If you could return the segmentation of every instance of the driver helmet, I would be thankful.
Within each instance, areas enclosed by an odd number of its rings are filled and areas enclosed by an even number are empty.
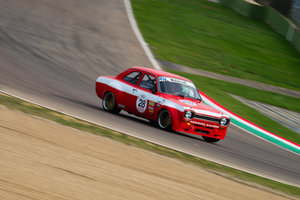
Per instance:
[[[182,87],[181,84],[177,83],[171,83],[171,90],[173,93],[176,92],[181,92],[182,91]]]

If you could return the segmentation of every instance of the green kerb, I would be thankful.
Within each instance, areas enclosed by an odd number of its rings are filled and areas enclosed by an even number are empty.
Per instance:
[[[271,142],[284,148],[294,152],[300,154],[300,150],[293,146],[292,144],[290,145],[282,141],[281,140],[280,138],[272,137],[271,135],[264,133],[263,132],[253,128],[248,125],[233,118],[231,118],[231,122],[244,129],[262,138]]]

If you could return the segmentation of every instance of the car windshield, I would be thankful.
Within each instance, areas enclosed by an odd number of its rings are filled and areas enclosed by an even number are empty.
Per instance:
[[[200,96],[194,84],[191,82],[180,79],[168,77],[159,77],[159,86],[160,92],[168,94],[171,94],[179,96],[191,98],[201,100]]]

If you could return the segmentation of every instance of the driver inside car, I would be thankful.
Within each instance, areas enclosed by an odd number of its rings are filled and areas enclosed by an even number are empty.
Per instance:
[[[178,83],[170,83],[170,92],[173,94],[178,94],[182,92],[182,86]]]

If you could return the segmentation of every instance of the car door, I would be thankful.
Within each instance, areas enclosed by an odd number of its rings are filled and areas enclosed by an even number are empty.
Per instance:
[[[121,101],[122,103],[121,108],[131,113],[137,114],[136,113],[136,104],[138,93],[137,95],[138,89],[137,84],[138,84],[143,73],[139,71],[133,71],[124,76],[123,81],[126,85],[124,88],[123,98]]]
[[[136,105],[136,110],[138,115],[143,117],[149,119],[153,120],[155,115],[155,94],[157,90],[156,77],[153,75],[148,73],[144,73],[138,85],[136,94],[137,96]]]

